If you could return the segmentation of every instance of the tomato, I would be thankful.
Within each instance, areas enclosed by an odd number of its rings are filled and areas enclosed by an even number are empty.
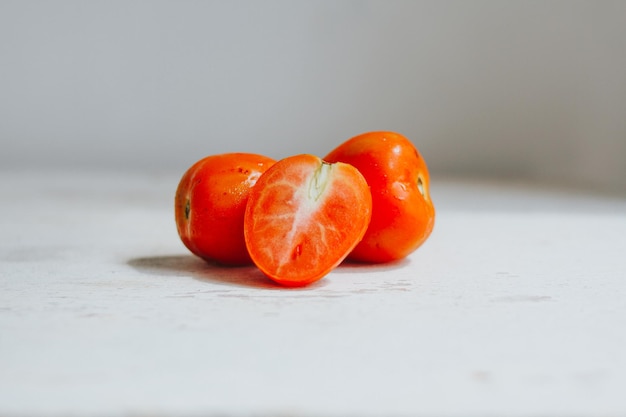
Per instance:
[[[303,286],[319,280],[345,259],[348,254],[362,238],[370,221],[372,204],[370,192],[366,181],[356,168],[342,163],[330,164],[313,155],[301,154],[280,160],[262,175],[250,193],[244,216],[244,236],[249,253],[256,266],[271,279],[286,286]]]
[[[206,260],[229,265],[240,265],[251,264],[251,259],[246,248],[243,230],[243,221],[245,208],[250,190],[257,180],[275,161],[267,156],[245,153],[227,153],[205,157],[193,164],[184,174],[179,183],[175,197],[175,217],[178,233],[185,246],[194,254]]]
[[[435,218],[435,209],[429,194],[429,174],[426,163],[415,146],[403,135],[393,132],[378,131],[365,133],[354,137],[341,144],[327,155],[324,159],[330,162],[344,162],[352,165],[360,171],[367,181],[371,189],[373,209],[371,222],[363,239],[347,258],[357,261],[377,263],[388,262],[404,258],[424,243],[433,230]]]

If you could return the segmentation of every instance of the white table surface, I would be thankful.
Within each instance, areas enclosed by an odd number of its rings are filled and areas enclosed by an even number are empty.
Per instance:
[[[179,176],[81,173],[0,173],[0,415],[5,416],[450,416],[626,416],[626,199],[573,193],[504,182],[460,182],[435,178],[431,190],[439,213],[431,240],[402,263],[383,266],[343,265],[313,287],[291,290],[272,285],[254,267],[226,268],[209,265],[191,256],[178,240],[173,220],[173,195]]]

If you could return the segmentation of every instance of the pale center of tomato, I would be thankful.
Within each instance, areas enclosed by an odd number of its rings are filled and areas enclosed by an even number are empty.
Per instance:
[[[280,260],[280,265],[286,265],[301,256],[303,252],[307,250],[304,246],[300,234],[310,226],[312,216],[315,214],[319,206],[324,200],[323,196],[326,189],[331,180],[333,164],[325,162],[322,163],[311,175],[308,179],[308,186],[297,193],[294,202],[297,206],[291,227],[285,238],[286,242],[294,249],[290,252],[286,252],[284,257]]]
[[[332,170],[332,164],[323,161],[319,168],[315,170],[311,179],[309,182],[308,193],[308,199],[313,201],[317,201],[323,193],[328,183],[331,170]]]

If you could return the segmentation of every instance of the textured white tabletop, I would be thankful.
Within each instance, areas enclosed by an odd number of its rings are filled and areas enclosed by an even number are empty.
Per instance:
[[[225,268],[209,265],[191,256],[177,239],[173,218],[173,195],[179,177],[163,175],[46,174],[2,172],[0,180],[0,415],[5,416],[416,416],[626,416],[626,200],[510,184],[433,180],[432,195],[439,213],[433,235],[424,246],[402,263],[383,266],[343,265],[313,287],[291,290],[274,286],[253,267]]]

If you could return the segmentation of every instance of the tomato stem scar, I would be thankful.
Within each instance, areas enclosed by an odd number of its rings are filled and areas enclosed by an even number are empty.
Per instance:
[[[420,177],[418,177],[417,186],[419,191],[421,195],[425,197],[425,192],[422,178]]]
[[[188,220],[189,220],[190,214],[190,199],[188,199],[186,200],[185,211],[185,219]]]

